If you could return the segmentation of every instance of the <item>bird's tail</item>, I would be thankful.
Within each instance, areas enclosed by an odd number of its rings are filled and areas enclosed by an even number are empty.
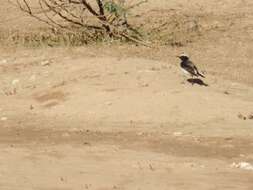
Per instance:
[[[200,76],[204,78],[206,77],[202,74],[198,72],[197,71],[198,76]]]

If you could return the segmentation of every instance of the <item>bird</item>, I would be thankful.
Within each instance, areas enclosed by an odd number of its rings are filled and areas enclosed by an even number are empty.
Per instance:
[[[193,79],[194,76],[197,77],[201,76],[199,77],[205,78],[205,76],[199,72],[197,68],[194,64],[190,59],[188,55],[184,53],[182,54],[178,56],[177,56],[181,61],[180,65],[181,67],[181,68],[185,74],[191,75],[192,79]]]

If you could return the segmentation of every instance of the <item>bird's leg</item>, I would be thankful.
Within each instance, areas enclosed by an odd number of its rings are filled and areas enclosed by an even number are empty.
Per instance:
[[[192,83],[191,81],[192,87],[194,84],[194,76],[192,74],[192,81],[191,79]]]

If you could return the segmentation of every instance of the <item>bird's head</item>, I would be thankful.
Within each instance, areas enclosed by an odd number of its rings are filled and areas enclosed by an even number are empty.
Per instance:
[[[187,54],[183,53],[178,56],[177,57],[183,61],[185,61],[189,59],[189,56]]]

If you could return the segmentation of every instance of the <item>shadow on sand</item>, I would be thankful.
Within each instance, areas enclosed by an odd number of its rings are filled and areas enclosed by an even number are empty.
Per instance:
[[[192,84],[192,85],[197,84],[201,86],[209,86],[209,85],[205,83],[205,82],[200,79],[196,78],[192,78],[194,79],[187,79],[188,82]]]

